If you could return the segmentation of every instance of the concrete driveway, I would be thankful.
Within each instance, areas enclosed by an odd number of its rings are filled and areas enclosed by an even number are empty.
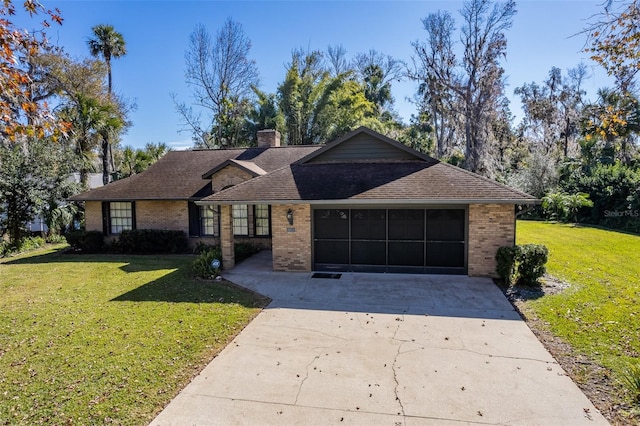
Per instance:
[[[329,424],[388,425],[451,425],[474,424],[527,425],[601,425],[607,423],[536,338],[491,280],[456,276],[445,276],[345,273],[338,279],[314,278],[308,273],[277,273],[270,271],[270,252],[261,252],[226,274],[226,279],[271,297],[274,301],[179,394],[151,424],[156,425],[325,425]]]

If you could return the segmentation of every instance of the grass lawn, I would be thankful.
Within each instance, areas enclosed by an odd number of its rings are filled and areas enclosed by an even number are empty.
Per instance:
[[[224,284],[194,280],[190,275],[191,256],[74,255],[61,253],[59,247],[7,259],[0,259],[0,413],[0,424],[96,424],[100,423],[147,424],[190,380],[221,349],[257,314],[266,301],[252,294]]]
[[[528,301],[527,308],[532,310],[538,318],[545,322],[553,333],[566,341],[575,349],[601,365],[613,371],[615,379],[620,379],[625,369],[633,363],[637,363],[640,356],[640,236],[588,227],[527,221],[519,221],[517,225],[517,244],[533,243],[544,244],[549,248],[550,255],[547,267],[549,274],[570,284],[569,288],[561,293]]]

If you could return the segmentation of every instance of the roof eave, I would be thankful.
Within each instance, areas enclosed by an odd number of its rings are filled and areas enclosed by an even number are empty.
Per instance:
[[[204,200],[194,201],[198,205],[222,205],[245,204],[268,204],[272,205],[285,204],[341,205],[375,205],[379,204],[392,205],[457,205],[480,204],[502,204],[525,205],[539,205],[542,201],[538,199],[347,199],[313,200],[287,199],[266,199],[264,200]]]

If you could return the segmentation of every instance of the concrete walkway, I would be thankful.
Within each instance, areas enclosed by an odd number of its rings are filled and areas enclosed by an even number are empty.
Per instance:
[[[262,252],[225,274],[224,278],[273,298],[273,302],[179,394],[151,424],[158,425],[438,425],[488,424],[497,425],[606,425],[605,420],[543,347],[495,285],[489,279],[449,276],[344,273],[339,279],[312,278],[310,273],[277,273],[271,271],[270,252]]]

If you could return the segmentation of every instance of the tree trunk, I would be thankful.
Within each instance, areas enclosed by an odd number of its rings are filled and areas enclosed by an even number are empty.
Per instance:
[[[103,176],[103,185],[108,185],[110,178],[109,165],[110,163],[109,158],[110,146],[108,136],[108,134],[102,134],[102,154]]]

